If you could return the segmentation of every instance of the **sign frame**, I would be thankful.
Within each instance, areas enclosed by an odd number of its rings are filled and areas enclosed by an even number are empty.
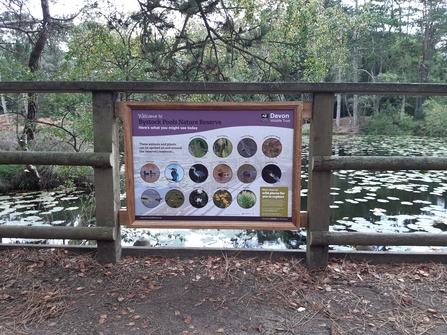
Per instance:
[[[126,186],[126,197],[127,207],[123,224],[130,228],[156,228],[205,229],[245,229],[268,230],[296,230],[300,228],[301,174],[302,132],[303,102],[261,102],[235,103],[231,102],[213,103],[193,103],[151,102],[115,102],[116,116],[122,119],[124,132],[124,150]],[[246,111],[282,111],[286,110],[293,111],[294,118],[293,125],[292,162],[291,220],[282,221],[256,220],[244,220],[248,217],[241,216],[240,220],[225,220],[225,215],[216,220],[174,220],[166,219],[158,220],[154,219],[148,220],[136,220],[135,207],[134,148],[133,149],[132,116],[132,110],[167,110],[171,111],[175,110],[187,112],[192,111],[209,111],[209,113],[241,110]]]

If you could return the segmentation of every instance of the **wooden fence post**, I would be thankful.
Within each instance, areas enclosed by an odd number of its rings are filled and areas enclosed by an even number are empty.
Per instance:
[[[114,227],[116,230],[116,239],[113,241],[97,241],[97,253],[98,261],[103,264],[110,263],[115,263],[121,259],[121,242],[120,227],[118,219],[118,212],[120,207],[119,168],[119,148],[118,121],[115,117],[113,94],[112,92],[93,91],[93,115],[94,149],[95,152],[111,152],[111,168],[94,168],[96,208],[96,222],[97,226],[103,226]]]
[[[330,187],[331,171],[313,171],[313,156],[330,156],[332,151],[332,131],[334,100],[334,92],[318,93],[313,95],[313,105],[312,116],[310,124],[309,145],[308,204],[307,251],[306,255],[309,268],[327,267],[328,261],[328,245],[314,246],[310,245],[311,237],[313,231],[329,231],[330,209]]]

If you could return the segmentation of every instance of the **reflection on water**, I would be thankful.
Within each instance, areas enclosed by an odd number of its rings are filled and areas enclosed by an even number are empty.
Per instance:
[[[331,230],[339,231],[380,232],[394,232],[403,233],[416,231],[421,232],[440,233],[446,230],[447,216],[446,208],[447,194],[447,171],[364,171],[343,170],[333,171],[331,179]],[[445,156],[447,152],[447,140],[438,138],[394,137],[360,136],[334,136],[332,154],[342,156]],[[306,190],[302,190],[302,205],[305,209],[307,203]],[[409,250],[409,247],[386,247],[387,250]],[[446,248],[426,248],[424,250],[437,250]],[[303,188],[307,188],[307,180],[303,180]],[[303,162],[307,164],[307,156]]]
[[[83,190],[61,190],[63,191],[40,192],[14,193],[0,194],[0,225],[33,226],[87,226],[94,225],[94,208],[91,194]],[[9,239],[3,238],[3,243],[63,243],[62,241],[44,241],[29,239]]]
[[[382,232],[396,232],[400,233],[419,232],[441,233],[447,231],[447,171],[333,171],[331,182],[331,230],[337,231]],[[123,245],[130,245],[141,236],[149,238],[157,246],[238,248],[304,249],[306,241],[306,229],[298,231],[214,230],[163,230],[129,229],[123,228]],[[0,224],[31,225],[94,225],[93,211],[88,212],[91,196],[76,191],[71,193],[61,192],[50,192],[0,195]],[[348,136],[333,137],[333,155],[348,156],[444,156],[447,152],[447,139],[406,137]],[[301,205],[302,211],[307,209],[307,190],[308,138],[303,138],[303,144]],[[385,247],[377,245],[376,249],[397,250],[444,250],[443,248]]]

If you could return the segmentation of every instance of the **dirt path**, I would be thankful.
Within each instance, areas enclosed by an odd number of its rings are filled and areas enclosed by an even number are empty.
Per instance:
[[[157,257],[127,258],[117,265],[99,265],[92,256],[76,255],[57,249],[34,251],[21,249],[0,252],[0,334],[174,334],[178,335],[207,334],[429,334],[447,334],[447,268],[443,265],[415,265],[375,266],[332,259],[328,269],[309,271],[301,261],[290,259],[271,261],[267,259],[244,259],[223,257],[183,259],[184,260]]]

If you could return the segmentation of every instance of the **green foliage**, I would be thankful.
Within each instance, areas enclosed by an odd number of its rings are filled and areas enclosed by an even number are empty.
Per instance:
[[[93,142],[92,105],[91,94],[46,94],[41,97],[42,103],[42,114],[50,118],[50,121],[38,121],[45,122],[50,127],[44,127],[42,133],[50,139],[57,139],[61,142],[68,144],[74,151],[79,152],[86,151],[91,148]]]
[[[413,121],[412,117],[406,114],[402,114],[399,109],[399,107],[394,106],[387,102],[381,109],[373,114],[370,119],[361,129],[362,133],[373,135],[403,135],[412,134],[415,129],[416,125]]]
[[[65,188],[82,187],[91,187],[93,180],[93,168],[88,166],[60,166],[56,167],[56,176],[60,182]]]
[[[23,165],[0,165],[0,192],[4,192],[12,190],[35,190],[39,188],[35,181],[30,175],[29,171],[25,169]]]
[[[425,101],[422,107],[422,109],[425,115],[425,127],[426,133],[432,136],[443,137],[447,136],[447,98],[443,97],[438,97],[436,98],[432,98]]]

